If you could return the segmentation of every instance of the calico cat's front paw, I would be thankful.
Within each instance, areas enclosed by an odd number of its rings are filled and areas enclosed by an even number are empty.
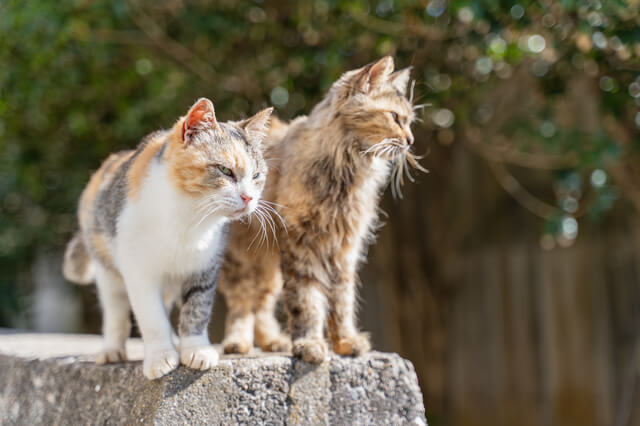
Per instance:
[[[371,347],[369,336],[365,333],[357,333],[359,334],[345,338],[341,338],[333,342],[332,341],[333,350],[336,354],[347,356],[358,356],[370,351]]]
[[[201,346],[195,346],[183,348],[180,349],[180,362],[184,365],[190,368],[200,370],[208,370],[217,364],[219,359],[219,355],[215,348],[210,345],[205,345]]]
[[[116,349],[105,349],[97,355],[96,360],[96,364],[101,365],[112,363],[119,363],[127,361],[126,353],[124,348],[118,348]]]
[[[151,380],[159,378],[167,374],[177,368],[179,364],[179,357],[177,351],[174,349],[169,349],[160,351],[145,355],[143,366],[143,372],[146,377]]]
[[[252,345],[250,342],[240,339],[225,339],[223,342],[224,354],[246,354],[252,349]]]
[[[293,342],[292,352],[294,356],[310,363],[318,364],[324,362],[327,358],[328,349],[326,342],[322,339],[300,339]]]

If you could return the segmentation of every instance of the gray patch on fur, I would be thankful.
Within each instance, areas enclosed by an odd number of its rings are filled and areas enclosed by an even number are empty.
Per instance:
[[[159,161],[163,159],[164,154],[167,148],[169,142],[166,140],[165,140],[162,146],[155,155],[155,159]]]
[[[246,145],[246,146],[250,146],[250,144],[247,138],[240,129],[236,128],[236,127],[225,124],[222,124],[223,128],[227,133],[230,136],[235,139],[238,139],[243,141]]]
[[[149,141],[157,137],[159,134],[166,133],[165,131],[156,131],[144,137],[134,153],[128,160],[122,163],[107,186],[97,195],[94,207],[95,226],[97,230],[105,232],[111,236],[115,236],[117,231],[117,221],[125,203],[128,189],[127,174],[136,157],[143,151]]]
[[[139,154],[140,150],[138,149],[131,158],[124,162],[115,173],[108,185],[97,195],[94,207],[94,212],[96,223],[96,229],[106,233],[111,236],[116,235],[117,224],[117,220],[124,206],[128,187],[127,182],[127,173],[135,157]]]
[[[187,336],[200,335],[207,329],[212,311],[213,303],[220,269],[226,248],[226,242],[229,229],[229,223],[221,230],[220,243],[217,247],[216,251],[212,256],[209,267],[199,272],[191,274],[183,281],[181,297],[182,306],[180,310],[179,327],[178,331],[180,336]]]

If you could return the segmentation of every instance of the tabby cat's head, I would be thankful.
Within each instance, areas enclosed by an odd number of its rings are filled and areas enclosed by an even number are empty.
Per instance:
[[[419,157],[411,152],[414,141],[414,137],[410,127],[415,118],[411,96],[407,97],[407,92],[410,75],[410,68],[402,69],[394,72],[394,62],[392,57],[388,56],[358,69],[346,72],[333,85],[327,97],[319,106],[333,112],[334,119],[341,121],[342,127],[353,137],[345,140],[357,140],[361,154],[390,160],[393,164],[392,178],[394,195],[402,196],[400,190],[405,172],[412,181],[408,166],[427,172],[418,162]]]
[[[168,151],[166,157],[170,163],[171,176],[178,187],[188,195],[202,199],[203,210],[234,218],[253,213],[258,203],[266,180],[267,167],[262,155],[261,146],[273,108],[268,108],[243,121],[219,123],[216,119],[213,103],[205,98],[201,98],[192,106],[187,115],[178,120],[172,129]]]
[[[391,158],[395,152],[399,153],[409,149],[414,142],[414,137],[410,127],[414,119],[413,105],[406,95],[410,74],[410,67],[394,72],[394,60],[388,56],[358,69],[346,72],[332,87],[331,92],[336,102],[340,104],[338,110],[345,128],[357,136],[364,150],[377,151],[372,147],[384,142],[397,149],[382,149],[373,153],[383,157]]]

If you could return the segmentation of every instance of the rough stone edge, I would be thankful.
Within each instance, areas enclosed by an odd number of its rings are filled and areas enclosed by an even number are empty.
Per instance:
[[[286,379],[286,419],[280,418],[280,423],[295,424],[334,424],[348,421],[363,421],[362,414],[345,412],[345,407],[358,407],[345,401],[340,406],[338,398],[367,397],[363,407],[370,409],[366,404],[389,402],[393,406],[398,402],[396,393],[407,396],[404,406],[398,408],[407,424],[426,424],[425,413],[415,371],[411,363],[396,355],[373,352],[364,357],[355,359],[334,357],[327,363],[315,366],[283,356],[271,356],[224,359],[219,366],[208,372],[196,372],[183,368],[158,381],[150,382],[142,377],[139,362],[99,367],[75,357],[54,358],[43,360],[34,360],[0,354],[0,366],[10,368],[0,368],[0,383],[6,389],[20,389],[30,392],[26,404],[30,404],[27,417],[20,417],[16,423],[11,417],[13,409],[5,391],[0,391],[0,421],[4,424],[26,424],[42,421],[45,411],[51,415],[48,420],[58,424],[67,422],[70,408],[76,414],[86,413],[90,416],[76,419],[88,423],[117,424],[119,419],[131,423],[145,424],[154,423],[166,423],[155,415],[172,409],[168,395],[178,395],[182,392],[190,392],[189,385],[173,392],[170,388],[180,382],[193,385],[201,381],[218,384],[222,376],[234,380],[238,370],[250,371],[263,370],[275,366]],[[61,387],[57,379],[64,376],[79,383],[68,389]],[[385,386],[389,389],[383,389],[380,394],[366,394],[375,385]],[[109,407],[109,411],[114,417],[104,416],[104,407]],[[84,396],[88,397],[88,405],[78,403]],[[375,410],[370,413],[368,420],[376,420]],[[377,373],[376,379],[367,378],[367,373]],[[22,370],[20,375],[13,374],[16,369]],[[383,405],[381,414],[388,413]],[[308,417],[320,413],[320,417]],[[336,407],[343,411],[336,413]]]

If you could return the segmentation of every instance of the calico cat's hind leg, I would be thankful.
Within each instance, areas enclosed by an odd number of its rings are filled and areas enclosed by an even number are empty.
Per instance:
[[[99,353],[96,359],[97,364],[115,363],[126,361],[125,343],[130,334],[131,327],[130,314],[131,309],[124,282],[118,273],[100,265],[96,265],[96,283],[103,312],[103,334],[104,344],[102,352]]]

